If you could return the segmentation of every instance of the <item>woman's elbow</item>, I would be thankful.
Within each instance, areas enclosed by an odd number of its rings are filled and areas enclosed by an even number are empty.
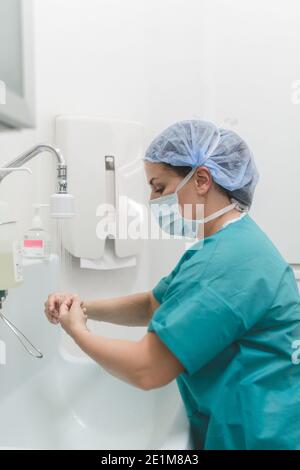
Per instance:
[[[138,388],[144,391],[149,391],[160,388],[166,385],[172,381],[165,378],[161,377],[156,373],[155,372],[145,371],[145,373],[141,374],[138,379],[136,385]]]
[[[155,389],[165,386],[175,379],[183,370],[183,367],[178,360],[157,336],[155,333],[151,332],[146,334],[138,344],[139,367],[136,375],[139,388],[145,391],[149,391]]]

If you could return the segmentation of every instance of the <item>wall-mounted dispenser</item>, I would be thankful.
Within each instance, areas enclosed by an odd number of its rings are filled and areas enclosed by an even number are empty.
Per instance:
[[[8,204],[0,201],[0,291],[5,291],[10,288],[19,286],[23,282],[22,267],[22,250],[17,227],[17,222],[9,217],[9,213]]]
[[[56,144],[62,149],[68,165],[69,187],[76,200],[76,216],[72,219],[64,221],[63,242],[66,249],[74,256],[80,259],[81,268],[100,269],[115,269],[133,266],[137,263],[137,256],[142,249],[142,237],[128,237],[127,229],[131,224],[142,225],[143,213],[142,206],[145,196],[145,181],[143,175],[142,155],[144,150],[143,143],[143,129],[141,124],[126,121],[106,120],[95,117],[63,115],[56,118]],[[105,235],[99,234],[99,230],[106,219],[106,227]]]
[[[2,299],[7,295],[6,293],[8,289],[19,286],[23,281],[23,269],[21,240],[20,240],[18,231],[17,222],[11,214],[8,203],[4,201],[0,201],[0,310],[1,308]],[[12,167],[8,170],[7,168],[0,168],[0,177],[5,175],[9,172],[24,172],[32,174],[32,171],[28,168],[20,168]]]

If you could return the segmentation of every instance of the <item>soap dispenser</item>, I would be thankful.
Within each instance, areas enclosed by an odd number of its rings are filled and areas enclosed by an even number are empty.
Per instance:
[[[21,285],[23,281],[23,268],[22,245],[19,236],[17,223],[12,216],[7,202],[0,201],[0,314],[3,301],[6,297],[8,289]],[[0,168],[0,182],[5,174],[13,172],[26,172],[32,175],[32,171],[28,168],[20,168],[11,166],[8,168]]]
[[[10,217],[8,204],[0,201],[0,291],[5,291],[10,288],[19,286],[23,282],[22,267],[23,269],[21,244],[18,237],[17,223]]]
[[[23,243],[23,256],[27,258],[40,258],[38,259],[48,258],[50,254],[50,235],[44,230],[42,220],[40,213],[41,208],[48,207],[50,206],[46,204],[33,204],[34,213],[30,229],[25,233]]]

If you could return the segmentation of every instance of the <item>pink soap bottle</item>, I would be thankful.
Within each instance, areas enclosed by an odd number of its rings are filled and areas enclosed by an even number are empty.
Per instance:
[[[40,209],[44,207],[49,207],[49,205],[43,204],[33,204],[34,211],[34,215],[32,221],[31,228],[25,233],[23,243],[23,256],[27,258],[37,258],[44,259],[50,257],[50,235],[44,230],[40,213]]]

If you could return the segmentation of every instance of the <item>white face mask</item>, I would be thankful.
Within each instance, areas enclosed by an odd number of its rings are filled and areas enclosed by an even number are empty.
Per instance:
[[[178,191],[188,182],[195,172],[196,168],[189,172],[186,176],[178,185],[173,193],[151,200],[149,202],[153,214],[162,230],[170,235],[190,238],[192,239],[196,239],[199,231],[199,227],[207,222],[211,221],[230,211],[238,205],[238,203],[234,202],[218,211],[205,218],[193,219],[189,219],[185,218],[181,215],[178,197]]]

